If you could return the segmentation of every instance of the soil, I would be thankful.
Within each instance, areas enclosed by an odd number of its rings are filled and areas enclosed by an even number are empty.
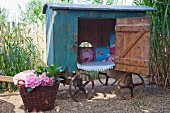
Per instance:
[[[69,97],[68,89],[69,89],[68,85],[64,86],[61,84],[57,95],[55,103],[55,107],[53,110],[49,111],[41,112],[42,113],[170,113],[170,92],[169,90],[165,90],[161,87],[159,87],[155,85],[151,85],[147,83],[147,78],[145,81],[145,85],[144,92],[141,96],[140,98],[129,100],[123,100],[118,97],[116,90],[116,85],[110,86],[105,86],[101,84],[98,80],[94,80],[95,84],[95,96],[90,100],[86,100],[78,102],[76,102]],[[28,113],[24,110],[24,106],[20,95],[18,91],[14,92],[1,92],[0,95],[0,113]]]

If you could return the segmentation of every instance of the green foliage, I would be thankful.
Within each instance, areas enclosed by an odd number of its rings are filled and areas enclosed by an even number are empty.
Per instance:
[[[170,87],[170,48],[170,0],[135,0],[134,3],[138,5],[145,5],[153,7],[157,10],[152,12],[147,12],[147,15],[151,15],[152,17],[152,33],[151,45],[152,43],[151,58],[150,67],[152,77],[154,81],[155,82],[159,85],[163,85],[165,87]]]
[[[32,23],[36,23],[41,22],[43,25],[45,21],[45,15],[42,14],[43,5],[45,4],[43,4],[44,0],[30,0],[26,5],[26,11],[22,11],[24,10],[20,7],[22,6],[19,6],[20,12],[22,16],[21,17],[22,20],[27,21]]]
[[[26,4],[25,8],[26,6],[26,10],[24,11],[20,5],[18,5],[20,12],[21,16],[20,16],[22,21],[30,22],[34,24],[35,23],[39,23],[39,22],[43,24],[45,23],[45,15],[43,14],[42,13],[43,8],[44,4],[44,2],[53,2],[56,0],[31,0]]]
[[[73,0],[61,0],[63,4],[64,3],[73,3]]]
[[[113,4],[113,0],[107,0],[106,4],[108,5],[112,5]]]
[[[126,3],[126,0],[107,0],[106,4],[109,5],[113,5],[111,4],[116,5],[123,5],[121,4]]]
[[[2,45],[0,49],[0,68],[2,71],[2,75],[7,76],[13,76],[20,72],[24,70],[34,69],[37,65],[39,65],[43,64],[43,63],[40,58],[39,52],[36,45],[33,44],[33,40],[32,38],[28,36],[30,29],[26,29],[25,24],[18,24],[20,25],[13,23],[8,23],[4,24],[3,23],[0,27],[1,27],[1,41]],[[13,90],[11,89],[15,90],[16,88],[13,83],[8,83],[8,89]],[[25,32],[26,31],[28,32]]]
[[[58,65],[53,64],[49,66],[46,66],[45,68],[46,70],[50,76],[54,76],[60,73],[61,71],[62,73],[61,67],[62,69],[62,66],[58,66]]]
[[[0,25],[6,22],[7,20],[8,15],[8,11],[4,8],[1,8],[0,6]]]
[[[44,72],[46,72],[46,70],[45,66],[37,66],[36,71],[37,74],[39,75],[43,73]]]
[[[103,4],[103,0],[92,0],[92,3],[95,4]]]
[[[3,33],[1,34],[3,43],[3,45],[0,52],[0,59],[1,57],[0,64],[0,69],[2,69],[2,74],[6,76],[13,76],[18,73],[24,70],[33,69],[38,65],[42,64],[42,62],[40,59],[38,50],[36,45],[33,44],[33,39],[27,35],[30,33],[28,32],[24,34],[24,31],[26,27],[23,28],[24,24],[20,25],[23,27],[20,27],[16,26],[13,22],[13,27],[11,28],[6,26],[10,26],[8,25],[4,25],[0,27],[3,27]],[[27,31],[29,31],[28,29]]]
[[[41,22],[43,25],[45,22],[45,15],[43,14],[42,13],[44,2],[53,2],[56,0],[30,0],[26,5],[26,10],[24,11],[20,5],[18,5],[19,7],[21,16],[20,16],[22,21],[30,22],[34,24],[35,23]],[[107,3],[105,3],[109,5],[114,4],[121,4],[127,0],[121,0],[120,2],[117,0],[107,0]],[[103,0],[92,0],[92,3],[95,4],[103,4]],[[66,3],[73,3],[73,0],[61,0],[61,2]],[[86,2],[90,0],[80,0]]]
[[[27,89],[26,87],[26,90],[28,93],[34,90],[33,89],[33,88],[28,87]]]
[[[132,100],[132,104],[137,107],[143,107],[144,106],[144,102],[141,100],[137,98]]]
[[[63,79],[58,76],[63,70],[62,69],[61,70],[62,66],[57,66],[59,65],[51,64],[53,65],[45,66],[39,66],[37,67],[36,72],[38,75],[42,74],[43,72],[47,72],[46,76],[47,75],[49,77],[55,77],[55,80],[59,80],[60,81],[65,79]]]

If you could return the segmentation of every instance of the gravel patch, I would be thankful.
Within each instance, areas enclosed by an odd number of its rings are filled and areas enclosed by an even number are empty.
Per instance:
[[[90,100],[86,100],[79,102],[75,102],[69,97],[68,88],[69,90],[68,85],[64,86],[61,84],[57,95],[55,103],[55,107],[53,110],[49,111],[41,112],[42,113],[170,113],[170,92],[169,90],[165,90],[161,87],[155,86],[157,85],[152,85],[146,84],[145,86],[145,90],[141,97],[137,99],[133,100],[122,100],[117,96],[116,87],[115,85],[111,86],[104,86],[99,83],[98,80],[95,80],[95,97]],[[19,92],[10,92],[12,93],[6,92],[1,92],[0,95],[0,113],[27,113],[24,109],[23,103],[20,95]]]

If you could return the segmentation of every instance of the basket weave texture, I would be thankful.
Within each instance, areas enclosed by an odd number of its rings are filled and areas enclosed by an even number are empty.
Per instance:
[[[20,86],[19,88],[20,94],[22,98],[25,108],[25,110],[29,112],[33,112],[48,111],[54,109],[54,105],[57,93],[59,86],[59,82],[57,82],[52,86],[41,86],[37,87],[30,92],[29,93],[27,92],[25,87],[24,86]]]

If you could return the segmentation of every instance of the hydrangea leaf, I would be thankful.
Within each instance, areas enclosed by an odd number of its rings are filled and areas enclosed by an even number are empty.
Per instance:
[[[56,79],[55,80],[61,81],[64,80],[64,79],[58,76],[54,78]]]
[[[30,87],[26,89],[28,93],[32,91],[33,89],[34,88],[30,88]]]

